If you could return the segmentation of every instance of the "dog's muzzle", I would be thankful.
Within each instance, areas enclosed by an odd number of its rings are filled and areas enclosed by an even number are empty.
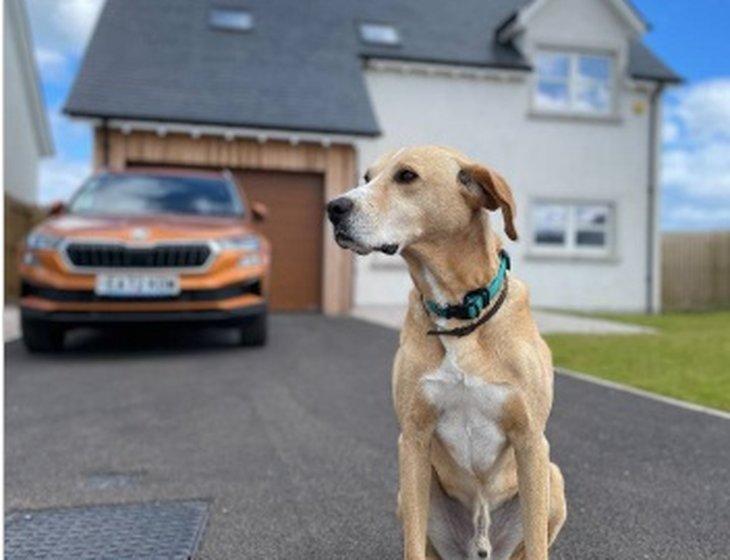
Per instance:
[[[394,255],[398,250],[399,244],[386,244],[376,247],[366,246],[357,240],[351,231],[350,221],[355,205],[353,200],[345,196],[341,196],[329,202],[326,207],[327,214],[330,221],[334,227],[335,240],[341,248],[351,249],[361,254],[366,254],[373,250],[382,252],[389,255]]]

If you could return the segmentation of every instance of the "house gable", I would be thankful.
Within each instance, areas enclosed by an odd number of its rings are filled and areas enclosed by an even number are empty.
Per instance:
[[[535,0],[517,11],[512,18],[501,27],[498,33],[498,40],[503,43],[508,42],[531,26],[532,21],[540,16],[542,12],[553,4],[566,4],[562,2],[555,2],[555,0]],[[639,36],[646,32],[648,27],[643,19],[630,4],[623,0],[598,0],[603,3],[624,26],[635,36]],[[576,3],[580,6],[571,6],[571,8],[577,8],[580,13],[584,8],[593,9],[590,5],[593,0],[587,0]]]

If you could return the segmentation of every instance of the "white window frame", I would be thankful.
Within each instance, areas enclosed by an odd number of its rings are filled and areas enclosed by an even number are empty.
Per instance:
[[[616,70],[617,58],[614,53],[603,51],[577,50],[554,47],[538,47],[535,52],[535,61],[541,54],[564,56],[568,58],[568,74],[565,79],[555,78],[542,79],[535,63],[534,81],[531,101],[533,111],[538,114],[555,115],[568,115],[590,117],[610,117],[615,115],[617,104],[617,74]],[[605,110],[588,110],[579,108],[578,103],[579,82],[600,81],[595,79],[583,77],[579,72],[579,66],[581,58],[601,58],[609,61],[609,76],[608,80],[609,96],[609,101]],[[565,84],[567,88],[568,102],[565,108],[551,108],[540,105],[538,98],[539,86],[541,82]]]
[[[614,203],[604,200],[575,200],[539,198],[532,201],[530,205],[529,219],[530,227],[529,241],[530,253],[539,256],[609,258],[615,256],[616,222],[616,207]],[[565,239],[563,245],[551,244],[542,244],[536,241],[537,225],[535,221],[534,211],[539,205],[561,206],[567,208],[567,218],[564,231]],[[578,226],[578,209],[587,206],[604,206],[608,211],[606,223],[601,226]],[[576,239],[578,231],[600,231],[605,233],[605,244],[601,247],[578,245]]]

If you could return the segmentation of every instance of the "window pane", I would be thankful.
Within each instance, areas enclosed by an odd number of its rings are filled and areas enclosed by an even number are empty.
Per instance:
[[[541,245],[546,245],[563,246],[565,243],[565,232],[543,230],[539,230],[535,232],[534,242]]]
[[[610,215],[610,207],[606,205],[580,205],[576,207],[576,215],[577,227],[575,237],[576,246],[588,248],[602,248],[607,246],[608,242],[608,231]]]
[[[611,98],[611,91],[607,82],[589,81],[585,81],[578,84],[576,89],[575,106],[574,108],[580,111],[591,112],[607,112],[610,110]]]
[[[539,108],[552,110],[569,108],[569,93],[567,83],[563,83],[539,82],[536,92],[536,104]]]
[[[537,55],[537,70],[539,78],[565,79],[567,80],[569,72],[569,56],[565,54],[544,52]]]
[[[579,63],[578,67],[580,76],[586,77],[603,81],[609,81],[611,76],[611,58],[600,56],[581,56],[579,59]]]
[[[235,9],[213,8],[209,14],[209,21],[210,25],[221,29],[243,31],[252,29],[253,25],[253,16],[248,12],[243,10]]]
[[[580,246],[589,247],[604,247],[606,244],[606,233],[599,231],[578,231],[576,235],[576,244]]]
[[[533,213],[534,227],[534,242],[537,244],[546,245],[561,246],[565,244],[566,240],[566,229],[568,214],[567,207],[559,205],[540,204],[534,207]]]
[[[609,207],[604,205],[593,205],[589,206],[577,206],[577,213],[578,227],[589,226],[605,226],[608,221]]]
[[[400,42],[399,32],[391,25],[372,23],[364,23],[360,25],[360,32],[362,40],[369,43],[388,45],[398,45]]]

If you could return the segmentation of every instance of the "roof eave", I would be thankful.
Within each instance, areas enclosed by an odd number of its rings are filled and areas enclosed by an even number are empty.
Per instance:
[[[418,63],[481,69],[492,69],[522,71],[530,72],[534,68],[526,62],[522,63],[510,63],[494,61],[485,62],[481,63],[477,62],[467,62],[460,60],[437,59],[425,57],[411,57],[400,55],[386,55],[364,54],[360,56],[364,60],[380,60],[399,61],[411,63]]]
[[[632,79],[639,80],[654,82],[663,84],[674,85],[680,85],[686,82],[685,78],[680,76],[652,76],[644,74],[636,73],[631,74]]]
[[[107,121],[124,121],[166,125],[173,127],[199,127],[203,129],[207,127],[221,130],[230,129],[270,131],[283,131],[294,134],[350,137],[359,138],[374,138],[382,135],[382,131],[378,129],[356,129],[313,127],[301,127],[273,124],[265,124],[245,122],[218,122],[207,120],[176,119],[156,117],[155,118],[117,113],[106,113],[77,109],[65,106],[62,113],[74,118]]]

